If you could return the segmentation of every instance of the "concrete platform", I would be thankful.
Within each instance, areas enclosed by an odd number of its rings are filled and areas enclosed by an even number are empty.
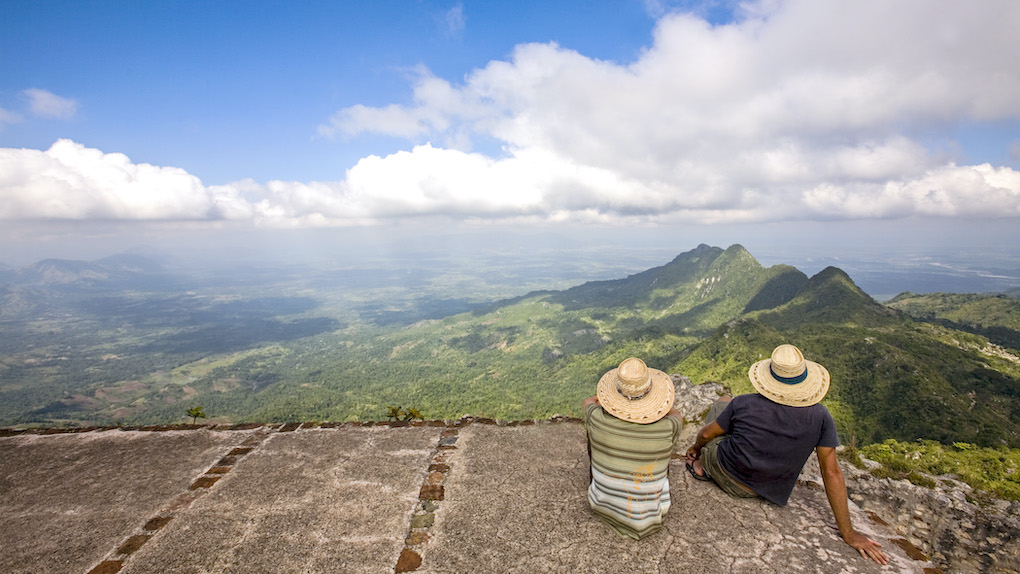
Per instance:
[[[789,506],[782,508],[760,501],[731,499],[711,484],[693,481],[677,459],[669,472],[674,504],[663,530],[639,542],[620,538],[588,509],[585,494],[589,474],[583,425],[573,420],[509,426],[463,421],[419,426],[264,427],[240,431],[202,430],[155,432],[113,430],[46,436],[24,434],[0,439],[0,572],[108,574],[120,573],[333,572],[337,573],[612,572],[923,572],[931,563],[910,558],[894,541],[896,536],[852,505],[855,526],[881,541],[894,562],[884,568],[866,561],[839,539],[823,492],[808,482],[796,488]],[[684,450],[696,429],[688,425],[679,450]]]
[[[46,436],[32,435],[0,438],[0,571],[41,574],[89,571],[133,532],[179,496],[189,491],[189,485],[211,465],[253,433],[249,432],[215,432],[197,431],[133,432],[110,431]]]

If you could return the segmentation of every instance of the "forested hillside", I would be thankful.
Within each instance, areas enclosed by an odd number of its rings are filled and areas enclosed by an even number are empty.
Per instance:
[[[732,386],[737,393],[753,391],[747,379],[747,366],[765,356],[780,342],[791,342],[801,347],[809,359],[825,364],[833,377],[826,403],[836,418],[845,440],[864,444],[891,438],[902,440],[930,439],[946,443],[961,441],[987,446],[1020,444],[1016,423],[1020,422],[1020,366],[1014,357],[999,352],[983,337],[921,322],[879,304],[859,290],[842,271],[831,267],[816,275],[792,301],[776,309],[749,314],[715,332],[674,367],[697,380],[718,380]]]
[[[274,358],[271,369],[259,362],[259,372],[223,369],[210,373],[208,380],[251,380],[286,371],[289,376],[254,394],[242,388],[208,397],[214,412],[265,420],[289,420],[302,415],[318,419],[381,418],[389,406],[415,407],[429,417],[451,418],[469,414],[501,418],[527,418],[576,413],[580,400],[592,393],[599,375],[630,355],[639,355],[655,366],[674,363],[716,327],[740,314],[752,299],[777,276],[791,272],[787,266],[765,269],[740,246],[723,249],[702,245],[662,266],[618,280],[593,282],[560,292],[541,292],[495,304],[485,309],[397,328],[361,325],[305,340],[301,347],[290,347]],[[172,407],[160,406],[159,411],[172,412]]]
[[[300,286],[252,295],[199,291],[50,292],[38,284],[12,284],[0,293],[0,304],[27,311],[6,315],[3,327],[19,337],[6,339],[0,352],[0,424],[134,424],[182,421],[188,408],[199,406],[215,421],[369,420],[386,418],[390,407],[416,408],[426,418],[455,418],[465,414],[514,419],[578,413],[579,401],[593,393],[599,376],[628,356],[641,356],[650,366],[689,376],[696,382],[721,381],[737,392],[750,392],[746,369],[783,341],[799,345],[808,357],[827,365],[834,378],[827,402],[846,441],[864,444],[889,438],[971,442],[983,445],[1018,444],[1020,369],[1016,357],[992,346],[984,336],[918,320],[872,300],[842,271],[830,267],[810,278],[789,265],[763,267],[739,244],[724,249],[702,245],[662,265],[620,279],[590,282],[559,291],[538,291],[447,316],[433,309],[431,318],[402,322],[381,303],[367,313],[333,312],[342,297],[367,305],[372,291],[322,291]],[[87,289],[97,290],[108,279],[91,277]],[[160,270],[138,268],[150,278]]]
[[[994,343],[1020,352],[1020,293],[999,295],[943,293],[919,294],[906,292],[885,303],[890,307],[905,312],[916,319],[982,335]]]

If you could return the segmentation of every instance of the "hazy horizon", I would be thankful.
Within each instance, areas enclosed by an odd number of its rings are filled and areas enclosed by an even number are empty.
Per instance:
[[[585,280],[615,279],[664,264],[701,243],[724,248],[740,243],[763,265],[789,264],[811,276],[829,265],[843,269],[869,294],[881,300],[905,291],[991,292],[1020,286],[1020,255],[1011,249],[1014,241],[1020,241],[1020,232],[1007,221],[947,225],[943,222],[911,221],[907,242],[894,238],[904,231],[905,222],[841,222],[743,226],[727,229],[718,226],[588,229],[575,226],[518,229],[503,226],[455,227],[418,226],[298,230],[253,231],[197,230],[187,238],[166,242],[149,228],[141,235],[124,228],[77,242],[72,248],[58,235],[23,250],[5,253],[0,262],[17,269],[44,259],[96,260],[122,253],[138,253],[172,261],[174,270],[203,270],[212,273],[252,267],[267,269],[366,269],[389,267],[460,273],[478,263],[510,275],[527,274],[532,288],[563,288]],[[522,261],[527,261],[527,269],[513,270]],[[584,265],[590,265],[598,271],[586,272]]]
[[[501,254],[549,249],[552,261],[589,250],[620,259],[599,263],[638,271],[704,243],[725,247],[739,242],[765,264],[788,263],[810,274],[831,263],[871,275],[917,269],[1011,281],[1020,262],[1020,82],[1014,55],[1020,51],[1020,4],[1010,0],[897,2],[808,0],[629,0],[514,4],[465,1],[377,2],[357,6],[321,1],[265,7],[240,2],[106,5],[11,0],[0,23],[0,211],[0,262],[18,267],[46,257],[92,259],[133,249],[218,261],[408,260],[425,266],[431,257],[500,258]]]

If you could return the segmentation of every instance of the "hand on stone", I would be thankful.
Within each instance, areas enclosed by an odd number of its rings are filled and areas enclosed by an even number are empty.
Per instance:
[[[862,557],[873,560],[878,563],[884,565],[888,564],[888,557],[880,550],[881,544],[855,531],[848,536],[844,537],[844,541],[851,546],[859,551]]]

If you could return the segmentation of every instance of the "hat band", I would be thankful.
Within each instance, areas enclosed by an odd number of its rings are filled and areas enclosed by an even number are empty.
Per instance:
[[[630,400],[635,400],[640,399],[648,395],[651,391],[651,384],[645,390],[636,395],[630,395],[624,392],[618,387],[617,389],[620,394],[621,395]]]
[[[808,372],[806,368],[801,374],[794,377],[783,377],[777,374],[770,365],[769,369],[772,376],[778,381],[785,384],[790,385],[798,384],[802,382],[807,379]]]

